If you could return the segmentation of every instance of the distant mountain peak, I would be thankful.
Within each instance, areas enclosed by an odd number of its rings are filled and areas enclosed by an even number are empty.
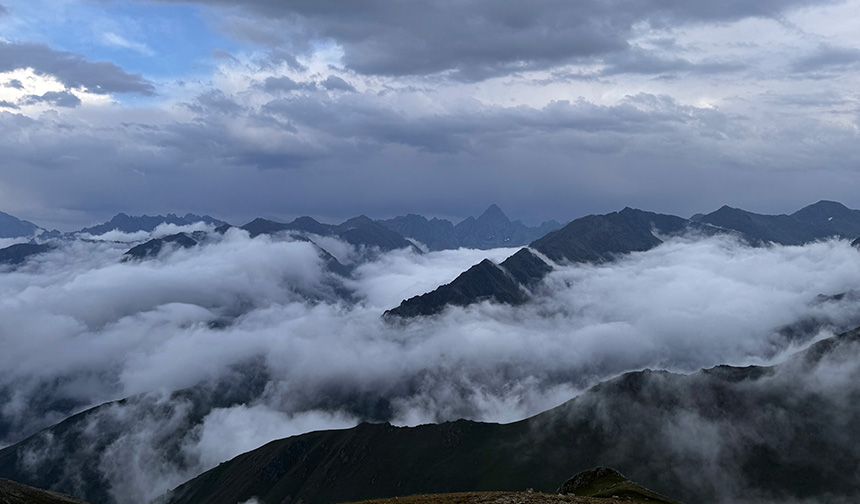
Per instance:
[[[792,216],[802,219],[810,219],[831,217],[835,215],[840,215],[851,214],[853,211],[841,203],[827,200],[821,200],[797,211]]]
[[[735,207],[732,207],[728,205],[723,205],[714,213],[719,212],[736,212],[740,211],[741,212],[745,212],[745,211]]]
[[[6,213],[0,212],[0,238],[14,238],[31,236],[37,234],[41,228],[31,222],[19,219],[18,218]]]
[[[478,218],[478,220],[499,220],[510,221],[506,215],[499,206],[495,204],[491,204]]]
[[[821,200],[807,207],[823,207],[844,208],[848,208],[840,202],[829,200]]]
[[[365,215],[361,215],[351,218],[339,225],[339,227],[344,228],[352,228],[360,226],[371,225],[376,225],[375,221],[374,221]]]

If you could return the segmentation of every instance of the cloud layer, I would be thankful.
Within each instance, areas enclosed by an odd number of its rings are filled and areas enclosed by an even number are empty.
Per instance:
[[[857,99],[858,45],[852,23],[860,11],[856,0],[735,3],[706,8],[693,1],[604,3],[543,1],[525,6],[508,2],[427,0],[405,6],[368,2],[348,7],[328,2],[213,1],[135,3],[141,17],[157,12],[150,27],[109,2],[93,20],[73,17],[101,48],[108,32],[118,52],[91,54],[70,41],[79,39],[37,16],[31,9],[11,9],[0,23],[36,40],[4,40],[0,46],[0,146],[8,158],[1,179],[6,210],[44,225],[70,231],[118,213],[203,212],[240,224],[260,215],[287,219],[306,214],[339,221],[363,213],[379,218],[414,212],[456,219],[472,215],[494,202],[530,223],[613,210],[628,205],[687,216],[727,204],[765,213],[790,212],[821,198],[857,206]],[[188,48],[190,33],[209,54],[168,75],[136,73],[166,56],[160,48],[174,37],[174,45]]]
[[[565,267],[548,276],[536,301],[518,308],[483,304],[404,324],[386,324],[379,315],[402,299],[434,288],[486,255],[498,261],[513,252],[460,250],[417,255],[404,249],[359,265],[352,280],[329,274],[311,242],[261,236],[254,239],[236,228],[221,237],[214,233],[199,248],[170,250],[152,261],[119,263],[127,244],[107,241],[73,242],[0,276],[3,291],[9,293],[0,303],[0,334],[4,334],[0,394],[4,443],[12,443],[74,411],[112,399],[153,392],[89,418],[95,424],[85,432],[128,432],[111,442],[101,457],[117,499],[127,502],[131,495],[152,497],[213,464],[272,439],[313,429],[349,426],[364,419],[410,425],[465,417],[485,421],[513,421],[559,404],[590,385],[624,371],[649,367],[686,372],[722,363],[743,364],[771,362],[817,338],[858,323],[856,286],[860,280],[860,256],[847,242],[829,241],[798,247],[749,248],[728,237],[674,239],[651,251],[631,255],[609,265]],[[164,396],[165,392],[206,385],[204,395]],[[178,447],[185,462],[181,466],[162,449],[167,444]],[[333,285],[353,292],[356,302],[342,300]],[[110,457],[130,451],[140,454],[122,464]],[[226,400],[236,389],[238,405]]]

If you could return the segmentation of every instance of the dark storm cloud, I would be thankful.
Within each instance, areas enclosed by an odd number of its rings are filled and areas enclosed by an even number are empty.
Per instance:
[[[794,72],[802,75],[820,73],[826,73],[851,67],[856,67],[860,62],[860,50],[848,47],[841,47],[829,45],[822,45],[809,55],[796,59],[792,65],[792,69]]]
[[[274,94],[300,90],[312,91],[316,89],[316,84],[313,82],[298,82],[286,76],[282,76],[280,77],[267,77],[260,87],[260,88],[270,94]]]
[[[601,106],[582,100],[576,102],[558,101],[539,109],[528,107],[485,107],[446,114],[437,114],[417,120],[405,116],[397,110],[383,105],[371,97],[361,96],[353,100],[327,100],[314,96],[305,96],[271,101],[262,108],[263,113],[289,118],[297,123],[300,128],[304,126],[336,135],[340,138],[355,138],[378,144],[392,143],[406,145],[428,152],[470,152],[484,148],[493,148],[499,140],[529,137],[550,132],[558,136],[568,132],[584,134],[603,132],[629,135],[665,132],[681,127],[720,126],[725,124],[725,119],[719,112],[680,105],[666,96],[637,95],[615,106]]]
[[[69,52],[55,50],[45,45],[30,43],[16,43],[0,41],[0,71],[4,72],[31,67],[38,75],[52,75],[69,88],[85,88],[88,92],[100,94],[115,93],[133,93],[149,96],[155,95],[155,86],[138,74],[130,74],[113,63],[101,61],[96,62],[88,61],[84,56]]]
[[[330,90],[334,90],[350,92],[354,92],[355,88],[345,80],[339,77],[331,75],[321,82],[321,84],[325,89]]]
[[[289,93],[254,109],[239,97],[218,90],[207,91],[188,103],[195,119],[164,124],[129,123],[97,128],[61,116],[32,119],[0,112],[0,143],[7,168],[0,176],[4,186],[22,194],[37,194],[36,204],[109,217],[119,211],[134,212],[193,211],[241,221],[262,215],[287,217],[307,214],[345,218],[362,213],[381,218],[415,211],[462,216],[475,214],[494,201],[519,218],[568,220],[594,211],[610,211],[630,205],[688,215],[730,204],[755,210],[791,211],[818,198],[838,199],[852,206],[858,185],[852,169],[858,161],[855,137],[850,131],[804,117],[771,124],[766,131],[755,131],[753,119],[721,110],[682,105],[670,97],[642,94],[626,98],[616,105],[599,105],[586,100],[553,102],[543,107],[485,105],[471,101],[432,113],[403,114],[411,99],[421,98],[406,90],[390,97],[364,93],[331,93],[320,89]],[[802,170],[811,165],[827,167],[827,176]],[[826,148],[807,149],[812,138]],[[761,185],[779,189],[762,194]],[[792,169],[792,179],[779,175]]]
[[[223,92],[223,91],[215,89],[197,96],[193,102],[184,104],[188,109],[199,114],[238,114],[245,109]]]
[[[853,99],[835,91],[821,91],[799,94],[765,94],[760,97],[763,101],[779,105],[786,105],[794,107],[832,107],[849,106],[855,104]]]
[[[72,93],[65,91],[59,92],[47,92],[41,95],[29,95],[24,99],[24,103],[27,104],[46,103],[60,107],[73,108],[77,107],[81,105],[81,100]]]
[[[554,0],[532,2],[477,0],[462,2],[430,1],[394,3],[378,1],[351,3],[328,1],[281,2],[266,0],[239,2],[232,0],[198,0],[203,4],[240,8],[262,20],[257,24],[246,18],[238,18],[227,30],[237,36],[272,45],[290,44],[298,46],[313,39],[334,40],[343,48],[345,66],[361,74],[402,75],[424,75],[445,72],[460,80],[478,80],[519,71],[543,69],[626,51],[635,25],[643,23],[656,28],[689,23],[732,21],[745,18],[774,16],[794,7],[822,3],[814,0],[747,2],[698,2],[686,0],[663,0],[607,2],[596,0],[569,2]],[[279,29],[273,20],[281,20],[290,30]]]
[[[660,56],[638,47],[631,47],[630,49],[605,58],[604,62],[607,66],[598,73],[603,76],[623,74],[668,75],[683,73],[705,74],[720,73],[725,73],[743,70],[746,66],[739,63],[719,62],[715,61],[695,62],[679,57],[666,57]]]
[[[307,68],[299,62],[294,54],[283,49],[275,48],[269,52],[267,59],[269,63],[277,65],[284,63],[290,68],[296,71],[303,71]]]

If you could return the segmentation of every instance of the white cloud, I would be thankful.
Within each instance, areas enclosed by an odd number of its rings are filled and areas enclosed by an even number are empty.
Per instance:
[[[152,56],[156,53],[145,44],[128,40],[123,36],[113,32],[106,32],[102,34],[102,41],[105,45],[127,49],[149,56]]]

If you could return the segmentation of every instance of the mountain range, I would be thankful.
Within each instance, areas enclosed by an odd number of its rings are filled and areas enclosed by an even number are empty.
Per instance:
[[[406,237],[414,239],[428,247],[429,250],[439,250],[465,248],[487,249],[502,247],[513,247],[525,245],[551,231],[561,228],[561,224],[554,220],[547,221],[536,227],[528,227],[520,221],[511,221],[497,205],[492,204],[478,217],[469,217],[454,225],[451,221],[435,218],[429,220],[424,216],[413,214],[378,221],[384,226]]]
[[[693,232],[704,235],[731,234],[753,245],[762,246],[772,243],[783,245],[797,245],[832,237],[854,239],[860,236],[860,211],[850,209],[837,202],[821,201],[789,215],[761,215],[725,206],[707,215],[696,215],[690,219],[629,208],[603,215],[591,215],[574,220],[562,228],[537,239],[498,265],[486,260],[465,271],[452,281],[430,292],[404,300],[400,305],[385,312],[388,319],[432,315],[440,312],[448,306],[466,306],[486,300],[515,305],[527,301],[540,280],[558,265],[576,263],[597,263],[611,261],[624,254],[649,250],[661,244],[666,238]]]
[[[146,215],[136,216],[130,216],[124,213],[120,213],[113,217],[110,221],[90,227],[84,227],[76,233],[83,234],[87,234],[95,236],[101,235],[110,231],[119,231],[125,233],[133,233],[141,231],[150,232],[154,231],[159,225],[168,224],[172,224],[178,226],[185,226],[200,222],[216,226],[220,226],[227,223],[206,215],[202,216],[189,213],[183,216],[178,216],[169,212],[166,216],[159,215],[153,216]]]
[[[819,342],[778,366],[736,368],[723,365],[688,375],[646,370],[630,373],[600,384],[559,407],[523,421],[507,424],[460,421],[409,428],[366,422],[350,430],[317,432],[275,441],[231,460],[179,486],[162,501],[181,503],[232,503],[249,501],[322,503],[419,493],[533,488],[549,492],[571,474],[600,464],[614,467],[661,492],[689,502],[716,503],[759,500],[822,499],[839,503],[860,492],[860,446],[848,428],[860,419],[860,373],[857,369],[860,329]],[[684,235],[728,235],[754,246],[793,245],[834,237],[852,240],[860,236],[860,212],[823,200],[789,215],[761,215],[727,207],[690,219],[629,208],[607,214],[582,217],[534,239],[499,264],[485,258],[436,290],[408,299],[384,314],[387,321],[406,321],[482,301],[511,305],[523,304],[542,291],[544,278],[562,265],[611,262],[624,255],[653,249],[672,237]],[[0,476],[31,485],[63,492],[96,504],[119,502],[102,473],[107,457],[128,436],[139,435],[140,425],[163,425],[152,440],[171,454],[163,470],[181,477],[175,485],[195,475],[194,464],[181,450],[186,433],[195,431],[213,410],[251,403],[263,393],[267,382],[264,367],[252,360],[231,369],[230,375],[166,395],[141,394],[91,408],[0,450]],[[501,235],[506,247],[536,231],[506,234],[507,217],[493,205],[448,242],[412,231],[408,238],[385,222],[360,216],[332,226],[304,216],[286,224],[258,218],[240,227],[251,236],[309,242],[330,273],[325,291],[301,291],[303,299],[318,297],[347,302],[352,294],[347,283],[363,256],[339,258],[330,252],[332,239],[375,254],[404,248],[420,255],[422,246],[432,250],[464,246],[468,240],[489,247]],[[216,230],[174,233],[131,244],[120,260],[131,263],[155,260],[180,248],[193,251],[232,232],[230,225],[206,216],[120,216],[107,223],[47,241],[17,244],[0,251],[0,262],[14,268],[83,234],[149,231],[164,223],[183,225],[205,222]],[[346,410],[357,418],[379,422],[387,421],[386,405],[374,397],[355,397]],[[838,368],[839,392],[819,387],[823,369]],[[75,411],[79,404],[45,405],[46,411]],[[422,219],[431,226],[447,229],[446,221]],[[232,323],[225,317],[209,327]],[[420,222],[417,215],[398,220]],[[0,396],[11,396],[13,391],[0,389]]]
[[[402,236],[368,217],[362,215],[348,220],[338,225],[323,224],[310,217],[300,217],[289,223],[284,223],[258,218],[240,227],[245,230],[253,237],[263,234],[274,234],[283,232],[296,233],[302,236],[329,236],[336,237],[356,247],[375,248],[383,252],[404,248],[413,249],[416,253],[421,253],[420,249]]]

